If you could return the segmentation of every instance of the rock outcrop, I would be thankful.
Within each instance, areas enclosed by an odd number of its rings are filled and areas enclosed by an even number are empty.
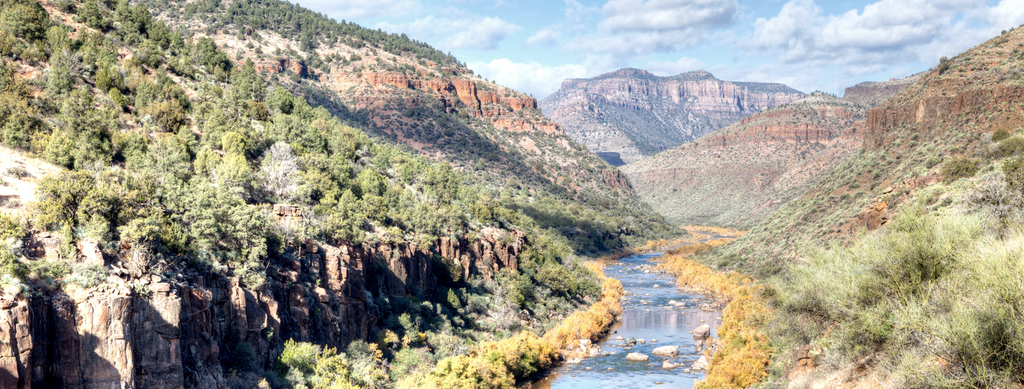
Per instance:
[[[156,277],[106,283],[93,289],[81,289],[72,284],[51,293],[27,296],[8,293],[0,297],[0,387],[15,389],[50,387],[91,389],[122,388],[145,388],[168,389],[189,388],[218,389],[226,387],[224,364],[239,353],[241,343],[252,347],[260,367],[271,369],[287,338],[341,348],[355,340],[372,340],[381,325],[374,297],[422,296],[437,290],[436,272],[449,272],[439,266],[460,268],[464,275],[477,275],[489,279],[502,268],[516,269],[525,241],[524,234],[485,228],[475,240],[442,237],[432,248],[421,250],[414,245],[369,244],[332,246],[310,241],[288,250],[280,265],[268,272],[270,280],[252,290],[238,279],[211,272],[178,275],[172,279]]]
[[[780,84],[730,82],[718,80],[708,72],[698,71],[685,73],[671,77],[659,77],[642,70],[624,69],[589,79],[570,79],[563,82],[561,89],[543,100],[540,105],[545,114],[564,127],[569,135],[596,153],[618,153],[623,162],[630,163],[697,138],[733,123],[753,113],[792,102],[802,97],[803,93]]]
[[[873,107],[879,105],[891,96],[901,91],[919,80],[925,73],[923,72],[900,79],[894,78],[884,82],[864,82],[851,87],[846,88],[843,99],[849,101],[866,105]]]
[[[749,227],[768,217],[782,204],[797,196],[859,148],[863,141],[867,106],[844,101],[828,94],[815,93],[797,102],[750,116],[733,125],[705,136],[693,142],[622,168],[641,197],[657,210],[675,222]]]

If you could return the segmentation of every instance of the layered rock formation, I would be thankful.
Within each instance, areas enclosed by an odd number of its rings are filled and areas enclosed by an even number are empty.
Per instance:
[[[753,113],[792,102],[802,97],[803,93],[780,84],[729,82],[719,80],[708,72],[696,71],[669,77],[658,77],[643,70],[624,69],[589,79],[570,79],[563,82],[561,89],[541,101],[540,106],[546,115],[564,127],[569,135],[595,152],[617,152],[623,161],[630,163],[694,139],[731,124]]]
[[[834,168],[861,145],[864,133],[867,107],[859,104],[847,102],[827,94],[815,93],[793,103],[749,116],[738,123],[720,130],[680,147],[626,166],[622,169],[645,201],[672,220],[681,223],[749,227],[769,216],[783,203],[799,195],[826,172]]]
[[[437,272],[448,274],[448,265],[461,269],[465,277],[476,275],[489,279],[502,268],[516,269],[525,243],[523,233],[484,228],[475,240],[442,238],[430,249],[420,250],[413,245],[372,244],[331,246],[309,240],[289,250],[282,262],[268,273],[273,276],[256,291],[243,287],[238,278],[222,276],[217,271],[137,279],[111,277],[103,286],[84,290],[71,284],[46,294],[25,296],[18,290],[5,290],[0,299],[0,387],[15,389],[51,387],[92,389],[123,388],[226,388],[224,366],[239,356],[241,343],[250,345],[259,366],[271,370],[287,338],[342,348],[353,340],[372,340],[381,325],[374,299],[378,297],[422,296],[437,290]],[[116,270],[123,265],[117,258],[108,258],[108,265]]]
[[[894,78],[884,82],[864,82],[851,87],[846,88],[843,99],[873,107],[883,102],[891,96],[901,91],[905,88],[919,80],[925,73],[923,72],[900,79]]]

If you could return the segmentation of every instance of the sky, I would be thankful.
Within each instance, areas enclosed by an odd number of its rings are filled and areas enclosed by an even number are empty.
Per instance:
[[[626,67],[641,68],[663,77],[693,70],[705,70],[726,81],[779,82],[808,93],[817,90],[842,95],[845,88],[863,81],[883,81],[907,76],[934,67],[942,56],[951,57],[1024,22],[1024,0],[892,0],[870,1],[776,0],[606,0],[292,0],[301,5],[335,18],[394,33],[402,33],[453,55],[482,77],[541,99],[556,91],[564,79],[592,77]]]

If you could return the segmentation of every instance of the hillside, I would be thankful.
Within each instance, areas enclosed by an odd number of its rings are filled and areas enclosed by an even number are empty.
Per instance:
[[[673,222],[687,224],[734,226],[746,229],[764,220],[783,204],[801,194],[824,174],[837,166],[863,144],[867,107],[818,92],[790,104],[756,113],[734,124],[679,147],[625,166],[622,170],[645,201]]]
[[[493,197],[512,209],[524,212],[545,227],[554,228],[566,236],[577,251],[590,254],[623,248],[628,244],[677,232],[639,200],[622,174],[569,137],[560,126],[544,117],[531,97],[480,78],[455,59],[408,37],[363,28],[351,22],[336,22],[311,11],[274,0],[229,3],[217,1],[146,1],[142,1],[157,18],[177,30],[188,31],[197,39],[208,37],[237,63],[251,60],[260,76],[310,100],[313,104],[322,105],[347,123],[371,134],[409,147],[435,161],[444,161],[491,189]]]
[[[701,258],[719,269],[739,269],[760,274],[775,315],[760,324],[772,341],[775,352],[765,386],[824,387],[1010,388],[1024,385],[1024,318],[1020,313],[1024,267],[1021,263],[1024,215],[1024,28],[1012,29],[953,58],[945,58],[914,83],[868,112],[863,146],[800,197],[789,202],[745,236]]]
[[[670,77],[658,77],[644,70],[624,69],[589,79],[566,79],[559,90],[541,101],[540,106],[546,115],[564,127],[568,134],[595,153],[618,153],[623,162],[631,163],[692,140],[733,123],[755,112],[793,102],[804,95],[800,92],[781,84],[720,81],[708,72],[700,71],[689,72]]]
[[[807,248],[824,243],[835,238],[852,236],[862,229],[872,230],[888,222],[907,201],[917,196],[929,207],[937,210],[949,207],[955,200],[950,191],[958,193],[964,190],[956,180],[960,175],[972,176],[978,167],[983,171],[999,170],[1001,157],[1018,155],[1016,136],[1002,139],[1024,129],[1024,112],[1021,97],[1024,93],[1024,30],[1017,28],[950,59],[944,59],[939,66],[923,74],[921,79],[867,112],[863,146],[837,168],[825,175],[805,193],[781,206],[779,211],[718,254],[726,259],[721,265],[738,266],[767,274],[783,270],[788,262],[805,255]],[[1001,129],[1005,135],[997,137],[994,143],[992,135]],[[944,180],[952,180],[950,186],[939,184]]]
[[[629,213],[606,212],[575,230],[549,228],[568,224],[597,212],[625,209],[630,200],[628,184],[608,189],[582,172],[573,186],[566,175],[556,176],[563,193],[528,180],[518,188],[504,171],[498,179],[482,180],[469,167],[431,160],[411,149],[370,135],[356,126],[365,125],[308,84],[301,71],[289,81],[261,73],[256,62],[227,52],[209,37],[190,35],[154,17],[143,3],[0,0],[0,156],[4,156],[0,221],[0,387],[141,388],[390,387],[405,379],[410,387],[422,386],[438,363],[466,354],[475,346],[513,337],[534,343],[506,353],[513,361],[490,377],[513,382],[550,363],[517,358],[539,347],[555,352],[536,336],[562,324],[568,316],[603,298],[605,282],[598,267],[585,267],[573,246],[593,250],[652,232],[642,224],[655,219]],[[279,29],[305,25],[346,41],[366,40],[382,51],[407,52],[454,66],[456,61],[416,42],[348,25],[332,30],[307,22],[326,19],[283,2],[266,2],[280,10],[262,17],[292,17],[289,23],[264,19]],[[198,9],[183,12],[207,21],[193,27],[215,33],[218,21]],[[452,382],[474,379],[455,368]],[[614,306],[608,301],[603,317],[613,316]],[[559,154],[570,167],[582,163]],[[445,117],[458,122],[464,109]],[[482,125],[467,113],[463,123]],[[192,2],[191,7],[230,5]],[[563,135],[565,150],[576,147]]]

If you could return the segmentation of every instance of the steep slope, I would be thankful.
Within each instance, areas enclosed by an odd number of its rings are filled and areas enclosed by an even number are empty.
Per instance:
[[[714,132],[690,143],[625,166],[622,170],[645,201],[674,222],[690,224],[707,224],[750,228],[772,214],[780,205],[802,193],[825,173],[837,166],[862,145],[867,107],[845,101],[827,94],[816,92],[793,103],[754,114],[733,125]]]
[[[602,297],[601,280],[575,256],[568,240],[523,213],[504,206],[491,188],[451,168],[345,124],[341,118],[261,76],[252,62],[234,61],[211,40],[172,30],[143,7],[124,2],[0,0],[0,155],[4,156],[4,208],[0,218],[0,388],[118,388],[389,387],[401,377],[426,377],[438,360],[464,354],[472,343],[498,340],[522,329],[532,340],[578,309]],[[525,360],[511,367],[535,372],[538,362]]]
[[[781,84],[728,82],[719,80],[709,73],[702,71],[689,72],[670,77],[658,77],[644,70],[624,69],[589,79],[566,79],[559,90],[541,101],[540,106],[546,115],[563,126],[571,137],[586,145],[591,151],[605,153],[618,153],[623,162],[630,163],[694,139],[731,124],[755,112],[792,102],[804,95],[800,92]]]
[[[236,61],[252,61],[261,75],[327,108],[346,121],[374,135],[409,146],[433,160],[450,162],[454,167],[490,187],[506,206],[526,213],[544,226],[560,230],[580,252],[591,253],[622,248],[628,242],[641,242],[672,229],[641,203],[622,174],[566,135],[562,128],[542,115],[534,98],[484,80],[453,58],[404,36],[364,29],[351,22],[336,22],[316,13],[275,0],[230,3],[213,0],[197,1],[141,1],[171,27],[193,31],[196,38],[209,37]]]
[[[868,113],[864,147],[797,200],[792,201],[732,247],[724,247],[707,260],[725,268],[736,266],[768,274],[784,272],[770,281],[772,293],[766,293],[778,314],[764,326],[778,346],[772,366],[787,366],[769,378],[772,383],[803,387],[1020,387],[1024,382],[1024,361],[1018,341],[1024,329],[1024,318],[1015,307],[1024,301],[1022,258],[1024,199],[1024,29],[1016,27],[951,59],[944,58],[918,81]],[[855,190],[866,194],[849,196]]]
[[[833,238],[850,236],[862,229],[872,230],[887,223],[904,202],[920,193],[923,205],[938,210],[950,205],[945,192],[964,190],[954,181],[961,176],[970,177],[980,167],[989,171],[1000,169],[1000,158],[1020,154],[1019,139],[1015,136],[992,143],[992,134],[1003,129],[1003,139],[1024,127],[1024,29],[1017,28],[950,59],[924,74],[921,79],[868,112],[863,146],[846,161],[823,177],[807,192],[783,205],[778,212],[718,254],[727,260],[721,264],[769,274],[784,269],[788,261],[803,256],[808,245],[821,244]],[[944,179],[954,180],[950,186],[935,185]]]

